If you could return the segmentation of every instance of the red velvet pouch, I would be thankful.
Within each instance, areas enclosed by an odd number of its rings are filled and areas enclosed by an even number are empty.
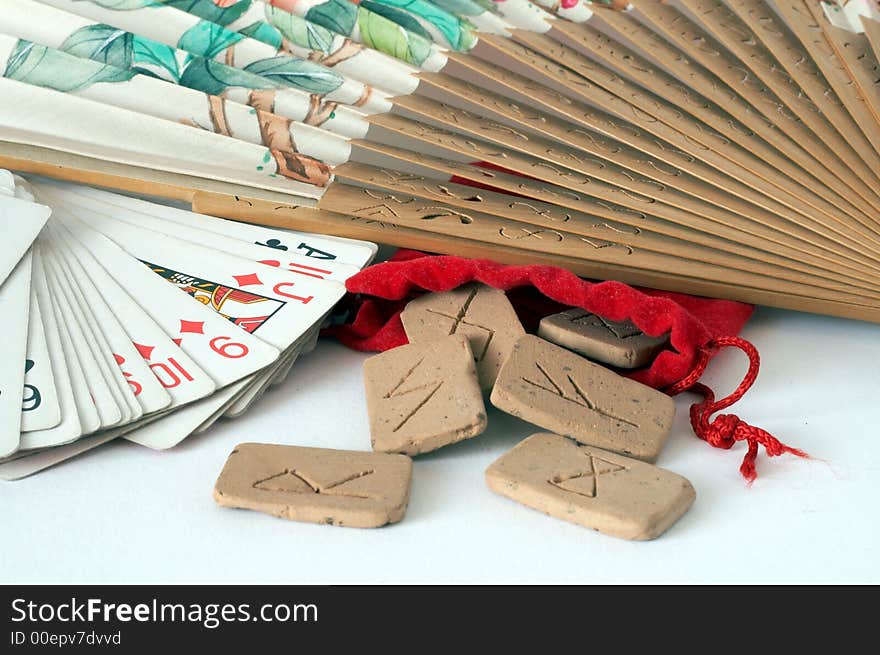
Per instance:
[[[399,315],[409,300],[425,292],[447,291],[474,280],[506,291],[526,331],[534,332],[541,318],[569,307],[579,307],[613,321],[630,320],[647,335],[657,336],[669,333],[670,347],[659,353],[649,367],[625,373],[629,377],[672,395],[689,390],[701,393],[705,399],[691,407],[691,422],[696,435],[717,447],[730,448],[738,441],[746,441],[749,447],[740,470],[749,483],[756,478],[755,463],[759,443],[771,457],[788,452],[803,457],[805,453],[786,446],[767,433],[744,422],[733,415],[720,415],[710,422],[710,415],[733,404],[747,391],[758,374],[759,356],[753,345],[737,336],[754,309],[743,303],[697,297],[684,294],[637,288],[615,281],[593,282],[583,280],[565,269],[548,266],[508,266],[488,261],[433,255],[401,249],[388,261],[367,268],[347,281],[354,321],[326,330],[347,346],[360,351],[382,351],[408,343]],[[729,396],[716,402],[712,391],[698,382],[710,359],[724,346],[739,347],[750,359],[750,369],[740,386]]]

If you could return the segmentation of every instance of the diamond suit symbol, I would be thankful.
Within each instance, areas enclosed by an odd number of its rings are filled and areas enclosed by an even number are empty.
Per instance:
[[[261,285],[262,283],[257,274],[252,273],[252,274],[233,276],[239,286],[243,287],[253,285]]]
[[[181,319],[180,322],[180,333],[187,333],[204,334],[204,322],[200,321],[189,321]]]
[[[133,342],[141,357],[146,360],[150,360],[154,347],[152,346],[148,346]]]

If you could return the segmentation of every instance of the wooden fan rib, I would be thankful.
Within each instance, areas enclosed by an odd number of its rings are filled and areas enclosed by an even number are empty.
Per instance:
[[[787,71],[805,90],[813,101],[822,109],[835,97],[839,103],[833,106],[834,115],[842,115],[844,119],[839,128],[845,136],[853,129],[868,141],[876,161],[880,162],[880,129],[860,94],[857,86],[844,65],[836,55],[821,25],[826,22],[817,1],[813,4],[793,0],[785,3],[774,3],[778,10],[789,22],[787,26],[777,19],[773,26],[774,30],[788,35],[789,30],[794,34],[794,38],[766,38],[763,33],[758,32],[767,47],[776,49],[791,46],[788,57],[779,56]],[[737,13],[744,13],[751,19],[750,26],[759,16],[768,30],[771,25],[770,20],[776,18],[775,12],[762,0],[740,0],[730,4]],[[811,65],[805,67],[804,58]]]
[[[580,275],[595,278],[613,277],[634,284],[806,311],[817,312],[850,318],[880,322],[880,306],[851,304],[781,293],[768,289],[755,289],[679,276],[652,274],[626,268],[618,270],[589,261],[555,256],[526,250],[505,244],[492,245],[461,238],[438,235],[419,230],[391,225],[380,221],[291,205],[282,194],[203,179],[112,163],[35,147],[3,143],[0,147],[0,166],[110,188],[190,202],[194,211],[260,224],[354,238],[377,240],[389,244],[469,257],[485,257],[512,264],[538,263],[565,267]]]
[[[535,50],[553,55],[552,59],[566,66],[574,73],[601,87],[609,95],[601,98],[602,108],[648,134],[629,140],[629,145],[655,157],[677,156],[676,148],[694,160],[678,156],[675,160],[680,168],[703,180],[774,213],[791,217],[791,211],[820,222],[827,230],[837,221],[850,222],[850,217],[810,189],[798,186],[793,180],[701,121],[693,118],[659,97],[645,92],[638,86],[622,78],[602,64],[592,62],[579,52],[544,35],[527,34],[517,31],[513,37]],[[880,229],[864,232],[863,238],[877,242]],[[589,95],[592,102],[598,102],[600,94],[591,89]],[[665,140],[672,149],[657,142],[654,138]],[[576,112],[586,117],[580,105]],[[823,214],[830,220],[818,221]],[[853,220],[854,227],[861,226]]]
[[[430,124],[416,122],[391,114],[370,117],[371,125],[385,127],[393,132],[395,145],[411,150],[434,147],[447,148],[449,156],[472,161],[486,161],[563,187],[577,189],[594,177],[619,187],[626,193],[635,193],[717,219],[741,230],[832,261],[839,267],[842,259],[851,260],[859,272],[864,267],[873,269],[878,265],[860,253],[837,252],[834,243],[817,244],[821,239],[808,230],[788,223],[783,228],[771,227],[775,220],[772,214],[763,216],[770,224],[755,221],[763,213],[756,207],[745,215],[728,211],[712,203],[738,204],[718,193],[712,193],[700,187],[701,197],[667,188],[667,182],[679,182],[674,174],[662,179],[656,171],[653,177],[641,176],[610,161],[580,156],[561,146],[536,139],[525,139],[511,134],[511,129],[438,104]],[[455,129],[456,133],[448,132],[447,127]],[[620,153],[615,153],[615,159],[620,158]]]
[[[876,125],[880,125],[880,89],[877,85],[877,81],[880,76],[880,65],[870,44],[865,34],[856,34],[840,28],[836,27],[826,20],[821,23],[827,39],[834,49],[836,55],[845,66],[858,88],[861,97],[870,113]]]
[[[657,162],[667,162],[692,176],[689,182],[700,181],[822,235],[860,254],[866,241],[874,243],[874,252],[880,256],[880,232],[867,230],[863,225],[826,203],[827,212],[824,216],[805,203],[791,201],[796,195],[788,191],[789,202],[784,205],[773,199],[774,195],[785,197],[778,188],[764,183],[764,196],[737,180],[733,176],[748,177],[747,165],[736,164],[696,144],[689,136],[679,137],[677,146],[667,145],[640,132],[648,131],[661,138],[666,130],[657,121],[645,120],[649,114],[631,106],[637,124],[620,122],[619,118],[604,116],[571,99],[572,93],[554,101],[555,92],[514,73],[508,73],[508,84],[520,86],[524,95],[537,99],[532,105],[544,104],[550,113],[524,111],[504,96],[484,90],[484,84],[474,85],[440,74],[422,75],[421,93],[430,99],[445,99],[456,108],[478,112],[483,116],[612,160],[644,174],[658,168]],[[434,111],[417,97],[395,99],[398,106],[416,110],[413,118],[430,122]],[[650,168],[637,169],[620,159],[626,148],[637,149],[632,158],[639,162],[642,153],[654,158],[645,162]],[[602,130],[602,135],[573,128],[555,117],[560,115],[593,130]],[[512,56],[523,51],[522,47],[508,48],[502,38],[499,49]],[[531,52],[530,63],[542,68],[550,63]],[[564,78],[557,89],[574,87]],[[588,96],[595,101],[598,93],[592,92]],[[690,189],[685,190],[691,194],[705,196]],[[801,195],[809,197],[810,191],[802,190]]]
[[[875,62],[880,62],[880,21],[863,16],[860,19],[864,30],[864,36],[873,56]],[[880,120],[880,112],[878,112],[878,120]],[[875,83],[874,87],[876,91],[880,91],[877,89]]]
[[[641,43],[659,53],[660,58],[652,55],[654,63],[662,66],[662,57],[670,55],[664,47],[666,40],[681,51],[680,59],[690,58],[708,70],[730,89],[738,94],[752,107],[789,137],[803,146],[817,161],[828,162],[827,171],[852,188],[857,194],[877,208],[880,202],[875,183],[867,183],[859,176],[848,174],[850,167],[837,151],[833,150],[780,99],[773,90],[764,85],[747,67],[730,55],[725,55],[722,47],[714,44],[712,37],[669,7],[658,3],[641,3],[636,5],[627,20],[637,22],[638,28],[631,28],[627,35],[639,37]],[[603,13],[603,18],[610,19],[610,13]]]
[[[823,268],[824,262],[797,259],[790,250],[769,251],[763,248],[764,244],[736,231],[708,220],[701,216],[658,202],[648,204],[635,200],[636,196],[620,194],[620,190],[595,180],[577,191],[542,182],[470,165],[444,160],[420,153],[399,150],[386,145],[360,142],[357,147],[369,150],[375,163],[377,154],[382,166],[396,166],[403,158],[406,169],[416,167],[426,175],[442,179],[455,178],[468,181],[478,186],[489,185],[506,193],[597,216],[618,223],[692,243],[699,247],[711,248],[754,261],[762,261],[803,273],[858,286],[870,290],[877,288],[877,278],[861,271],[859,276],[848,275],[837,267],[832,270]]]
[[[694,88],[686,87],[633,51],[617,43],[613,43],[603,34],[586,23],[577,24],[558,21],[548,35],[587,56],[605,65],[609,73],[632,81],[669,103],[665,110],[666,116],[687,113],[752,155],[748,162],[760,161],[757,171],[774,186],[799,184],[798,194],[806,193],[804,202],[833,216],[823,204],[832,206],[866,228],[866,213],[876,211],[859,197],[854,201],[852,191],[842,192],[845,186],[832,176],[830,180],[822,180],[804,168],[805,164],[816,169],[817,163],[791,141],[786,139],[787,155],[748,125]],[[783,138],[777,129],[770,127],[775,137]],[[734,94],[728,94],[727,99],[741,100]],[[764,121],[751,121],[767,126]],[[713,146],[711,140],[705,145]],[[792,153],[801,157],[791,157]]]
[[[439,236],[416,229],[389,225],[378,227],[377,222],[315,209],[279,206],[243,196],[235,200],[221,194],[198,192],[193,197],[193,211],[255,223],[362,239],[378,239],[387,244],[439,253],[476,258],[487,258],[506,264],[539,264],[564,267],[581,276],[594,279],[617,279],[629,284],[753,303],[794,310],[828,314],[853,319],[880,322],[880,307],[857,305],[784,294],[771,290],[744,288],[682,276],[660,276],[629,269],[616,270],[587,261],[547,255],[509,246],[490,245],[464,238]]]
[[[789,283],[814,287],[849,295],[851,300],[862,302],[880,299],[880,289],[862,289],[857,285],[830,282],[812,275],[796,273],[789,269],[703,247],[694,247],[690,243],[643,230],[627,234],[589,215],[564,216],[570,220],[560,220],[558,213],[547,215],[543,206],[511,201],[509,197],[482,190],[477,201],[472,188],[358,164],[347,164],[338,171],[339,179],[347,185],[365,187],[372,213],[384,215],[410,211],[421,203],[427,203],[429,219],[453,224],[452,235],[469,233],[476,219],[483,225],[491,224],[499,235],[518,241],[524,239],[522,248],[530,243],[540,250],[543,242],[523,238],[530,232],[545,235],[544,239],[564,241],[577,244],[589,258],[636,267],[648,267],[668,273],[679,272],[682,260],[693,262],[688,267],[700,267],[700,275],[712,277],[715,267],[783,280]],[[336,184],[323,198],[318,207],[340,212],[351,210],[354,198],[352,190]],[[376,218],[385,221],[395,222],[386,218]],[[364,212],[353,211],[362,217]]]
[[[855,124],[843,106],[828,97],[819,107],[807,92],[787,73],[784,65],[776,59],[738,18],[734,13],[721,3],[710,0],[677,0],[687,13],[679,12],[682,17],[695,23],[710,35],[781,98],[792,111],[825,142],[828,147],[838,153],[852,171],[868,184],[880,185],[880,157]],[[745,34],[749,38],[739,38]]]
[[[744,126],[802,169],[807,178],[799,180],[805,185],[830,188],[849,206],[855,206],[862,215],[870,216],[880,210],[880,197],[858,178],[841,175],[826,164],[826,160],[816,155],[827,148],[799,122],[787,120],[780,125],[755,110],[763,102],[759,99],[745,100],[757,93],[749,87],[738,84],[737,91],[708,69],[687,57],[673,45],[624,12],[602,11],[595,14],[587,25],[566,24],[565,35],[577,46],[591,49],[597,56],[604,55],[609,63],[619,61],[616,70],[661,94],[669,88],[671,101],[692,112],[702,109],[700,103],[692,100],[695,93],[715,104],[723,112],[727,112]],[[648,53],[644,56],[618,42],[621,37],[635,40]],[[747,148],[752,141],[742,142],[747,137],[735,124],[726,132]],[[654,74],[661,76],[668,75],[671,84],[661,86]],[[582,31],[572,33],[578,26],[592,30],[587,39]],[[677,80],[688,80],[688,87]],[[849,211],[855,218],[860,216]],[[662,67],[656,63],[662,60]]]
[[[730,269],[680,257],[602,246],[562,230],[543,228],[474,211],[465,211],[396,191],[391,191],[334,184],[324,196],[316,208],[407,227],[413,227],[454,237],[460,236],[492,244],[499,243],[533,251],[613,266],[617,270],[628,268],[652,271],[659,274],[678,275],[762,289],[771,279],[773,287],[786,293],[869,306],[880,302],[877,297],[868,297],[757,275],[747,270]]]

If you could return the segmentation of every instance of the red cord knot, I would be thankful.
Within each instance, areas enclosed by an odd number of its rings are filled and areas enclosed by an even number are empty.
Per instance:
[[[771,457],[787,453],[800,457],[809,457],[805,452],[785,445],[765,430],[751,425],[732,414],[721,414],[709,421],[713,414],[730,406],[742,398],[757,378],[760,365],[760,357],[754,345],[738,336],[713,338],[700,351],[694,369],[684,378],[666,390],[670,396],[689,390],[702,394],[703,400],[691,406],[690,411],[691,424],[696,435],[714,447],[730,450],[737,441],[744,441],[749,445],[740,468],[741,473],[750,485],[757,477],[755,462],[758,454],[758,445],[763,446],[767,455]],[[729,396],[717,401],[713,391],[705,385],[698,382],[712,357],[723,347],[737,347],[749,357],[749,368],[741,383]]]

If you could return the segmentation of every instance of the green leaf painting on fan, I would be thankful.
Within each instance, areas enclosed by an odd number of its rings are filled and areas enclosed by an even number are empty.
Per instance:
[[[237,20],[250,9],[252,4],[251,0],[152,0],[157,4],[165,4],[192,14],[197,15],[205,20],[215,23],[222,26],[226,26]]]
[[[243,35],[230,31],[219,25],[204,20],[200,20],[181,35],[177,43],[177,47],[186,51],[209,58],[214,58],[245,38]]]
[[[96,24],[78,30],[66,38],[59,49],[65,52],[120,67],[129,67],[132,59],[133,34],[118,29],[108,25]]]
[[[500,16],[495,3],[491,3],[489,8],[473,0],[430,0],[430,4],[434,5],[451,15],[461,18],[465,18],[479,31],[496,34],[508,34],[507,23]]]
[[[19,40],[6,63],[3,76],[18,81],[66,93],[80,90],[96,83],[129,81],[136,74],[132,71],[124,69],[94,60],[70,56],[66,57],[58,51],[24,40]]]
[[[409,31],[397,24],[373,12],[359,9],[357,24],[363,42],[368,46],[406,62],[421,66],[432,53],[432,42],[427,38]]]
[[[332,52],[334,44],[334,39],[337,35],[326,28],[285,11],[276,8],[271,5],[263,5],[265,9],[265,17],[268,25],[274,28],[285,39],[300,46],[328,54]]]
[[[275,58],[259,60],[249,64],[243,68],[244,72],[249,72],[278,83],[278,86],[291,86],[302,89],[312,94],[325,95],[338,88],[341,82],[339,76],[329,69],[318,67],[307,61],[284,56],[280,56]]]
[[[469,50],[475,46],[477,42],[474,26],[466,17],[460,18],[425,0],[361,0],[360,4],[373,11],[384,11],[384,16],[398,24],[402,24],[403,14],[415,19],[433,39],[437,43],[453,50],[464,52]],[[411,21],[406,22],[411,25]]]
[[[180,80],[181,66],[177,59],[176,49],[138,36],[133,35],[132,62],[134,68],[137,72],[156,76],[176,83]]]
[[[295,15],[315,24],[405,62],[430,71],[439,71],[446,62],[446,58],[435,44],[431,34],[414,18],[402,11],[376,3],[363,2],[355,3],[347,0],[258,0],[274,10],[271,14],[267,11],[270,22],[274,22],[271,17],[281,13]],[[355,20],[351,21],[353,8]]]
[[[315,49],[314,37],[333,38],[334,34],[346,37],[406,63],[421,67],[433,55],[439,54],[427,33],[413,20],[417,31],[412,31],[361,5],[356,5],[348,2],[328,3],[309,9],[304,16],[287,11],[280,2],[264,4],[266,19],[289,40],[304,46],[302,36],[296,37],[304,32],[309,38],[308,45]]]
[[[73,0],[76,2],[89,2],[113,10],[130,10],[153,6],[158,4],[157,0]]]
[[[326,186],[332,179],[331,168],[314,157],[320,156],[335,164],[344,162],[348,156],[348,148],[341,138],[322,135],[305,139],[312,152],[298,152],[294,133],[312,129],[277,115],[257,112],[237,103],[231,103],[220,97],[177,86],[98,60],[103,51],[98,47],[92,48],[91,53],[97,59],[90,59],[21,39],[0,34],[0,54],[0,67],[3,77],[34,86],[82,97],[132,111],[131,121],[140,113],[223,135],[242,142],[242,159],[259,156],[261,169],[271,176],[278,175],[317,186]],[[80,55],[85,54],[82,44],[90,41],[82,38],[70,39],[68,46]],[[251,145],[266,146],[259,154]],[[132,48],[124,52],[130,61]],[[63,108],[65,100],[59,98],[58,103]]]
[[[219,96],[305,124],[322,127],[332,133],[351,138],[362,138],[366,132],[367,126],[360,112],[323,99],[320,93],[334,86],[335,78],[325,68],[316,67],[321,74],[310,80],[310,63],[284,58],[285,67],[270,59],[265,63],[255,64],[253,69],[264,68],[267,76],[231,67],[118,28],[47,8],[49,20],[33,22],[29,28],[30,39],[76,57],[114,65],[121,69],[158,78],[212,95]],[[76,85],[78,78],[71,74],[70,80],[47,84],[52,88],[66,85]],[[47,68],[40,68],[40,74],[48,74]],[[76,70],[75,62],[69,68]]]
[[[386,35],[380,31],[382,26],[367,25],[368,34],[376,34],[374,41],[384,47],[371,50],[354,41],[351,36],[338,34],[323,26],[269,4],[252,0],[239,0],[233,4],[224,3],[225,12],[219,12],[214,0],[160,0],[164,5],[181,9],[192,15],[207,21],[213,20],[230,32],[254,39],[275,49],[278,54],[287,54],[335,69],[345,76],[393,95],[412,93],[417,83],[412,77],[413,70],[403,63],[389,57],[385,51],[407,54],[421,62],[431,53],[430,43],[422,41],[410,53],[406,51],[406,34],[393,23],[386,21],[392,31]],[[360,17],[359,10],[355,5],[348,4],[350,11],[344,20],[331,22],[333,26],[355,32],[356,27],[349,27],[351,17]],[[397,45],[388,38],[393,36],[398,40]]]
[[[460,18],[425,0],[360,0],[358,6],[374,12],[412,31],[416,29],[413,25],[418,24],[421,29],[422,36],[429,35],[435,43],[457,51],[468,51],[476,44],[477,38],[474,31],[474,25],[465,18]],[[306,14],[306,19],[318,21],[312,16],[325,15],[331,12],[347,15],[350,10],[341,6],[355,7],[349,0],[327,0],[320,4],[314,4]],[[273,4],[283,7],[288,0],[272,0]]]
[[[100,5],[114,0],[49,0],[50,4],[64,9],[68,6],[91,4],[86,13],[90,19],[113,25],[126,31],[143,35],[159,42],[242,69],[257,62],[271,60],[271,70],[278,70],[278,56],[287,56],[290,61],[287,74],[276,76],[281,84],[314,94],[316,88],[322,88],[320,102],[329,101],[353,106],[368,114],[384,112],[390,110],[389,96],[412,91],[416,84],[409,69],[390,74],[389,79],[397,81],[397,88],[390,92],[359,80],[356,74],[360,71],[383,79],[386,75],[372,58],[384,56],[352,43],[344,44],[345,39],[337,39],[332,52],[328,55],[321,51],[300,48],[296,54],[279,53],[278,48],[202,18],[198,14],[224,19],[242,18],[248,8],[253,12],[255,4],[225,2],[219,7],[211,0],[192,0],[174,3],[160,2],[119,10]],[[326,41],[330,34],[326,29],[322,31],[302,29],[295,37],[314,41]],[[233,20],[235,27],[248,27],[254,24],[254,14],[240,25]],[[260,4],[259,17],[265,17],[265,5]],[[234,9],[234,13],[224,14],[216,9]],[[366,57],[367,61],[357,64],[356,57]],[[327,64],[336,65],[332,71]]]

